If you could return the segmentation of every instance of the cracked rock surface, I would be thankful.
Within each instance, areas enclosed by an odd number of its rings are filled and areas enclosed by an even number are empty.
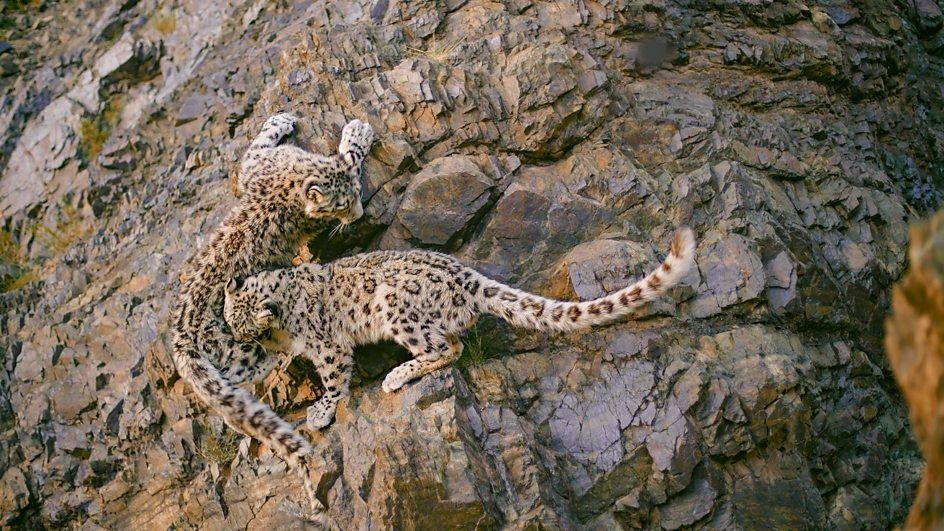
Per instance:
[[[477,0],[312,2],[130,0],[45,2],[0,10],[0,413],[0,526],[40,528],[303,529],[304,489],[271,452],[225,428],[176,376],[169,353],[167,319],[182,266],[235,202],[230,189],[239,158],[265,117],[284,108],[301,117],[295,141],[313,151],[332,152],[347,119],[365,119],[377,134],[364,174],[364,218],[341,233],[316,237],[310,249],[319,261],[374,248],[427,248],[451,253],[492,277],[546,296],[575,300],[611,293],[658,264],[677,225],[691,225],[698,236],[697,266],[670,295],[638,311],[639,319],[564,337],[514,330],[495,318],[481,318],[457,364],[385,396],[378,382],[406,353],[389,345],[366,346],[359,353],[354,392],[329,428],[315,435],[316,484],[333,520],[341,529],[804,529],[885,529],[904,522],[924,465],[881,343],[891,286],[905,269],[908,224],[940,207],[944,188],[944,16],[936,0],[687,2]],[[256,391],[287,417],[297,420],[321,391],[311,365],[297,361],[279,369]]]

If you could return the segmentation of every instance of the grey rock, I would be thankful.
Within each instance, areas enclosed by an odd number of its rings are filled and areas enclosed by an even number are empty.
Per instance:
[[[470,158],[457,155],[431,161],[425,168],[411,179],[404,193],[396,218],[417,241],[425,244],[444,245],[465,227],[482,209],[488,202],[493,183]]]
[[[205,93],[193,93],[184,100],[179,109],[176,115],[175,125],[182,125],[205,116],[210,106],[214,103],[215,99],[211,94]]]
[[[781,252],[774,259],[767,263],[766,267],[767,281],[767,287],[766,291],[769,303],[772,310],[777,311],[783,308],[793,300],[796,296],[796,282],[797,280],[796,269],[789,257],[785,252]]]
[[[678,529],[685,526],[690,526],[709,514],[713,508],[717,493],[706,479],[701,479],[693,482],[687,490],[661,508],[660,512],[662,517],[662,528],[670,530]]]
[[[931,35],[939,31],[944,23],[944,14],[938,4],[933,0],[913,0],[913,18],[916,26],[923,35]]]
[[[749,249],[745,240],[740,235],[732,234],[721,241],[707,245],[703,255],[699,255],[698,266],[702,279],[703,292],[700,291],[692,302],[692,314],[703,318],[717,313],[724,308],[753,299],[762,293],[766,280],[765,272],[758,257]]]
[[[160,42],[155,44],[142,39],[133,43],[126,33],[125,36],[117,42],[104,54],[98,58],[93,68],[95,74],[104,84],[108,84],[123,80],[145,81],[152,78],[160,72],[158,62],[162,54],[162,47]]]

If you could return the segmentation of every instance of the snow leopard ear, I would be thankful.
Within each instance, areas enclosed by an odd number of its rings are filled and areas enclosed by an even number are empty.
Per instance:
[[[236,294],[237,291],[242,288],[243,284],[243,280],[237,277],[231,279],[226,285],[225,289],[228,294]]]

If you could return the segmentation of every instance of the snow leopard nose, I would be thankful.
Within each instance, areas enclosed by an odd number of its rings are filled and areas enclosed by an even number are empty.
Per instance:
[[[364,211],[362,206],[359,200],[355,201],[350,210],[350,221],[354,221],[358,219],[363,216]]]
[[[279,306],[276,302],[272,301],[267,301],[263,303],[262,308],[267,311],[273,316],[278,317],[280,312]]]
[[[364,213],[363,208],[360,201],[355,201],[349,209],[338,219],[344,224],[348,224],[352,223],[361,217]]]

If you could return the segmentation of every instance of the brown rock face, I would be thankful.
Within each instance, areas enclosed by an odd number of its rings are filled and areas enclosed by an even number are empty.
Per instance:
[[[893,294],[892,314],[886,324],[886,346],[896,379],[908,404],[913,430],[927,463],[916,497],[905,526],[912,529],[938,529],[944,526],[944,389],[941,384],[944,379],[944,212],[940,212],[930,220],[915,226],[910,230],[909,269],[900,285],[895,287]]]
[[[0,21],[0,526],[60,529],[302,529],[303,488],[272,453],[225,429],[176,376],[167,349],[167,316],[182,266],[235,202],[226,182],[265,117],[284,109],[302,118],[293,141],[317,151],[335,151],[342,125],[353,117],[369,122],[377,135],[364,172],[364,218],[336,235],[327,230],[310,247],[322,261],[362,250],[417,247],[445,251],[499,280],[543,294],[582,299],[613,291],[658,265],[678,224],[692,225],[698,238],[698,265],[673,294],[640,310],[639,319],[563,337],[532,334],[486,316],[466,339],[461,362],[386,396],[378,382],[405,354],[387,344],[359,351],[354,394],[328,429],[314,435],[317,484],[331,518],[340,529],[887,529],[904,522],[924,465],[881,343],[893,285],[906,267],[907,225],[941,207],[944,173],[944,35],[940,0],[750,0],[412,0],[324,0],[30,1],[5,2]],[[295,361],[255,391],[294,420],[320,392],[311,364]],[[936,334],[917,316],[932,309],[931,283],[910,280],[899,296],[915,313],[895,332],[900,352],[920,346],[910,330]],[[930,413],[915,416],[919,438],[932,449]],[[936,385],[923,365],[906,393]],[[930,255],[922,255],[920,274],[930,276]]]

